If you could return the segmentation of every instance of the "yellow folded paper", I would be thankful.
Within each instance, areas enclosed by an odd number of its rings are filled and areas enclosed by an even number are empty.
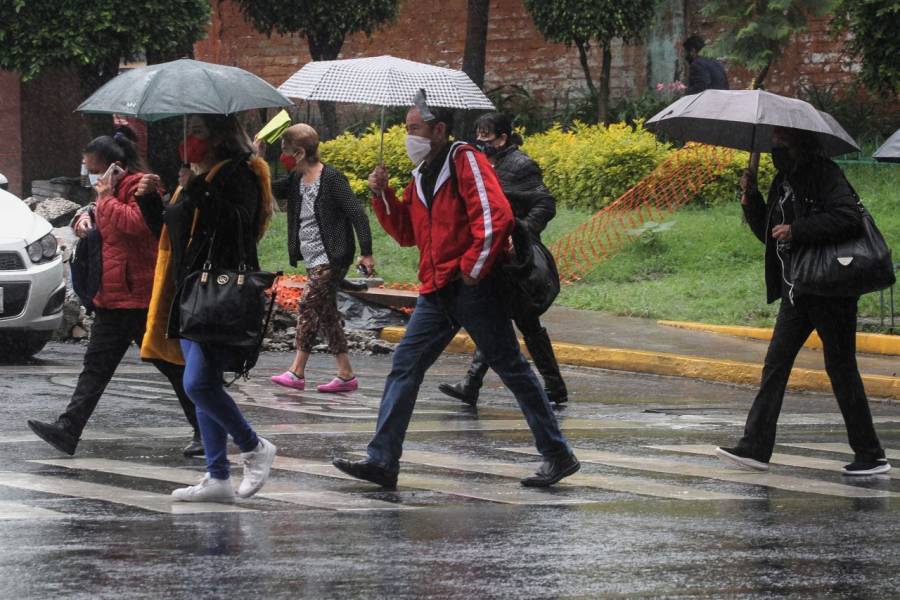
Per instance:
[[[282,110],[277,114],[256,134],[255,139],[264,141],[270,144],[278,140],[286,129],[291,125],[291,119],[286,110]]]

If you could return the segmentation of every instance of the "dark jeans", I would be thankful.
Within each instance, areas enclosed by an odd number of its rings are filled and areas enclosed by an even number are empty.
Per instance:
[[[256,448],[259,441],[257,435],[243,416],[238,406],[224,388],[223,366],[226,362],[224,354],[228,349],[212,347],[181,338],[180,343],[186,363],[185,367],[184,386],[195,406],[207,463],[207,470],[211,477],[218,479],[229,479],[229,462],[227,458],[227,439],[229,434],[242,452],[250,452]]]
[[[494,294],[494,284],[490,278],[473,286],[467,286],[458,281],[434,293],[420,296],[403,338],[394,352],[391,371],[386,380],[374,437],[368,446],[368,456],[372,461],[393,472],[398,471],[404,438],[410,421],[420,385],[428,368],[436,361],[460,327],[464,327],[484,354],[488,363],[515,396],[535,439],[537,448],[545,458],[562,458],[572,453],[562,434],[545,392],[520,351],[511,323],[502,303]]]
[[[737,446],[759,460],[768,462],[774,449],[777,423],[787,383],[797,354],[812,331],[817,331],[823,343],[825,366],[846,425],[850,445],[859,461],[885,457],[875,430],[867,399],[855,357],[857,298],[830,298],[818,296],[795,297],[795,306],[786,300],[782,300],[765,361],[760,388],[748,416],[743,437]]]
[[[59,418],[76,438],[80,436],[120,362],[132,342],[140,347],[146,327],[147,309],[105,309],[97,308],[89,342],[83,361],[84,366],[66,410]],[[153,361],[154,366],[170,381],[187,419],[196,432],[198,428],[194,405],[187,396],[182,383],[184,367],[161,361]]]

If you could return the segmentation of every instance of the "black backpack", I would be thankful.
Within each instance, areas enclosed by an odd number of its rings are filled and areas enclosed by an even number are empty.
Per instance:
[[[93,299],[100,289],[102,278],[102,240],[99,230],[95,225],[88,233],[86,237],[77,241],[70,263],[70,270],[73,290],[79,298],[89,315],[94,311]],[[93,210],[89,208],[88,213],[93,224],[94,220]]]

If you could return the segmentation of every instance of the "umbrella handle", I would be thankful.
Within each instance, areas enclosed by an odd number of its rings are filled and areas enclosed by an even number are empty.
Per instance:
[[[758,172],[759,165],[761,156],[759,152],[751,152],[750,155],[748,165],[748,170],[754,173]]]

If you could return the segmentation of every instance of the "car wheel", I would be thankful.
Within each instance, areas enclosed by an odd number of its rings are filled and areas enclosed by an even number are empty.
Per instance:
[[[16,361],[29,358],[41,351],[50,340],[52,336],[52,332],[9,332],[5,333],[0,333],[0,357],[5,361]]]

